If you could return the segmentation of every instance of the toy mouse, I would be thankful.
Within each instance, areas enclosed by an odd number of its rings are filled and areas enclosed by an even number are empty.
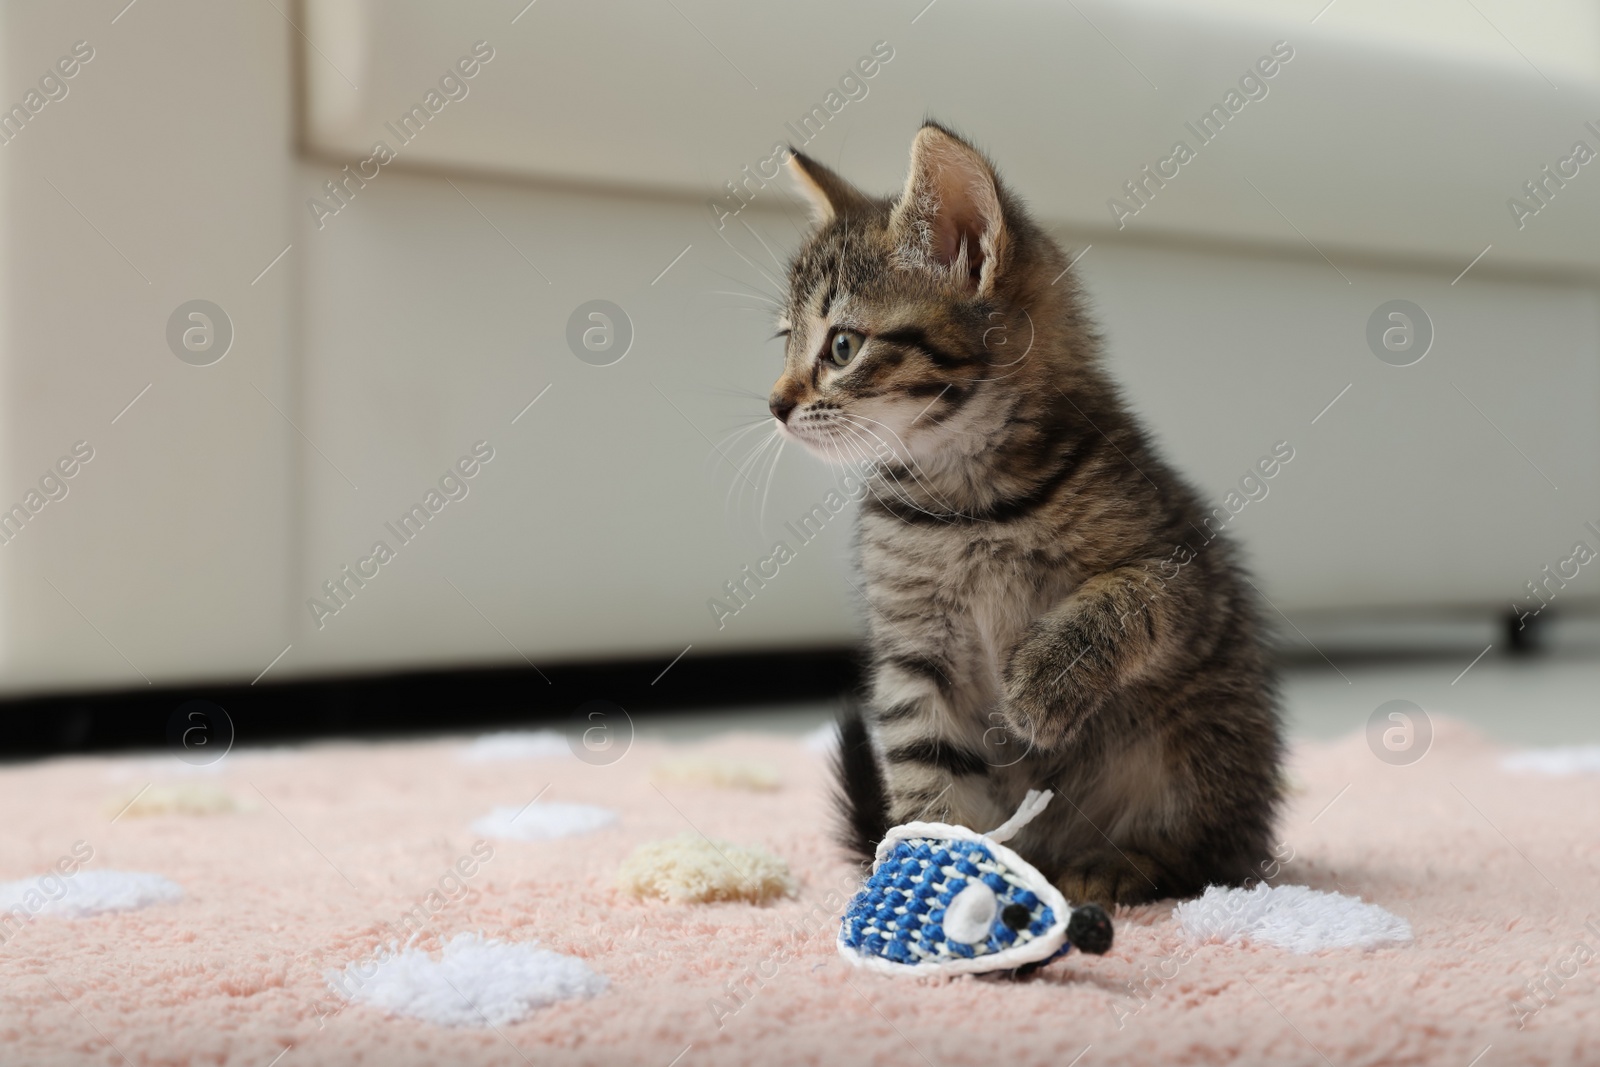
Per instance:
[[[873,868],[844,914],[837,943],[839,953],[851,964],[880,973],[900,975],[969,974],[1015,970],[1030,971],[1058,959],[1075,947],[1090,954],[1103,954],[1112,946],[1113,925],[1103,909],[1091,903],[1074,909],[1040,872],[1004,843],[1045,808],[1053,793],[1030,790],[1014,815],[1001,826],[984,835],[962,826],[915,821],[892,828],[877,847]]]

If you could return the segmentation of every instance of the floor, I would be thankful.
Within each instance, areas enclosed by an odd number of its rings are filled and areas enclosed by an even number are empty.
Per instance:
[[[1283,672],[1286,723],[1290,737],[1329,740],[1363,730],[1378,707],[1392,700],[1409,700],[1430,714],[1445,714],[1468,724],[1502,744],[1520,746],[1600,744],[1600,651],[1581,648],[1528,657],[1506,657],[1491,651],[1474,663],[1472,650],[1404,660],[1351,662],[1335,651],[1332,660],[1299,660]],[[836,715],[836,704],[820,703],[655,716],[638,724],[640,738],[689,741],[738,728],[797,735],[816,729]]]

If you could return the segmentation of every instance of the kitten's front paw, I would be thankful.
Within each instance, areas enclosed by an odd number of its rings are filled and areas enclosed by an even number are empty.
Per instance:
[[[1004,698],[1000,710],[1009,730],[1031,748],[1043,751],[1055,751],[1071,742],[1089,716],[1098,709],[1106,694],[1103,686],[1096,684],[1095,669],[1100,662],[1086,643],[1068,655],[1064,654],[1073,645],[1059,640],[1036,637],[1024,641],[1013,652],[1004,675]]]
[[[1054,881],[1057,887],[1071,904],[1095,903],[1107,908],[1144,903],[1165,896],[1159,887],[1160,867],[1153,859],[1138,852],[1120,852],[1084,858],[1067,869]]]

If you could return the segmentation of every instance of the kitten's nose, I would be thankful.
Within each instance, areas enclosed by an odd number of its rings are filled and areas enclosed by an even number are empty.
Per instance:
[[[775,418],[781,423],[786,423],[790,415],[797,406],[797,402],[786,395],[779,395],[775,394],[769,400],[769,409]]]

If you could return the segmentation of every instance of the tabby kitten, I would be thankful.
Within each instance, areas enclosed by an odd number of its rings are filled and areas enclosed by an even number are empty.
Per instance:
[[[836,463],[872,460],[858,526],[872,660],[869,711],[846,714],[838,767],[847,847],[867,857],[890,825],[919,818],[988,829],[1007,819],[1030,788],[1055,790],[1056,801],[1011,843],[1076,902],[1131,903],[1248,881],[1266,856],[1280,793],[1282,740],[1262,624],[1235,555],[1192,489],[1162,461],[1098,364],[1100,341],[1061,249],[1024,213],[983,155],[948,130],[930,122],[913,140],[909,180],[898,199],[871,198],[804,154],[788,161],[817,223],[789,267],[791,292],[778,328],[786,340],[785,368],[769,399],[781,433]]]

